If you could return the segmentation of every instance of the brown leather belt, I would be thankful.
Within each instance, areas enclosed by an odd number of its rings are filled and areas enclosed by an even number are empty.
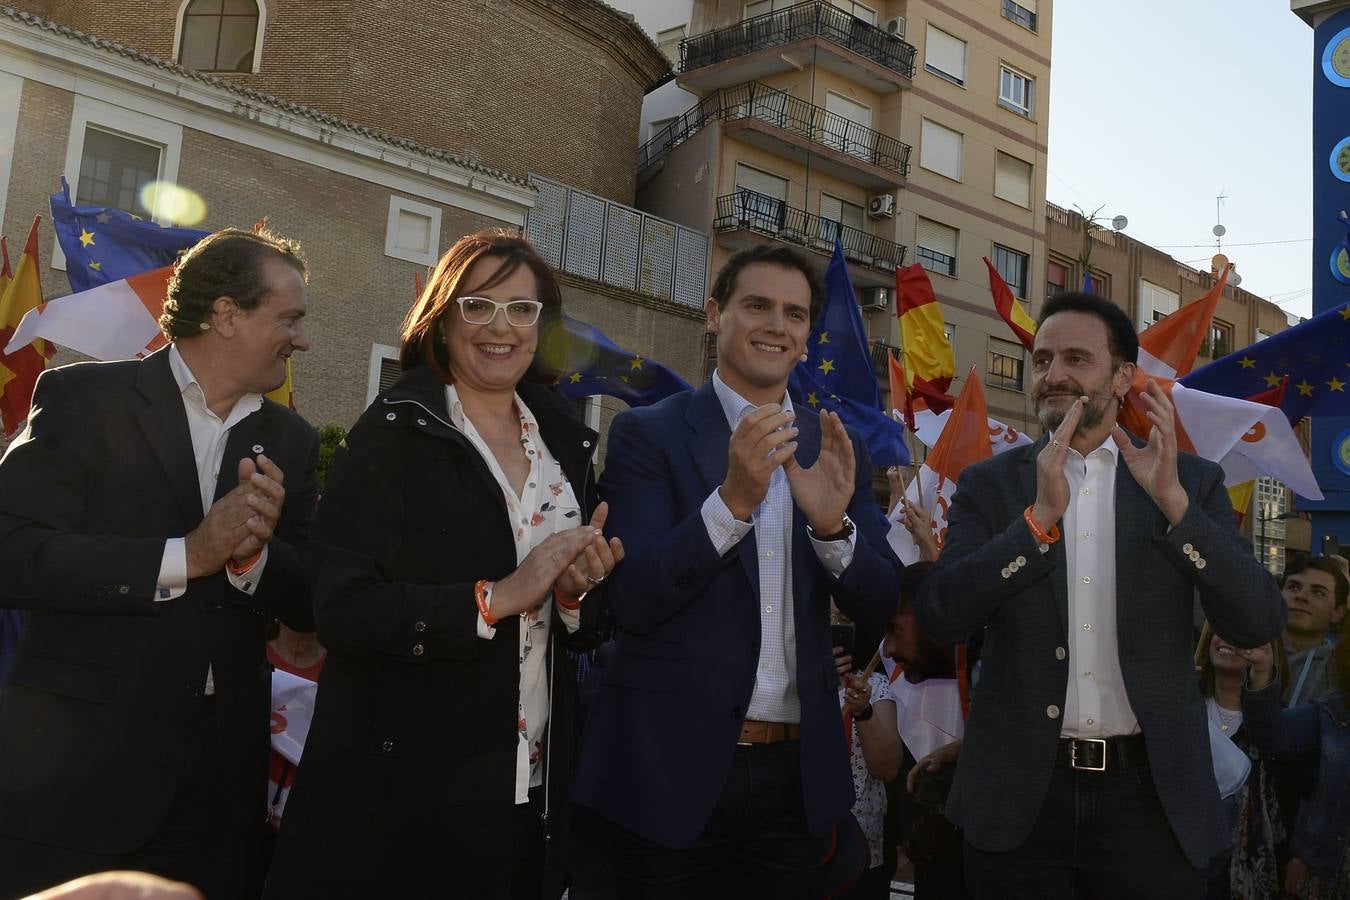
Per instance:
[[[796,723],[785,723],[765,722],[754,720],[744,720],[737,743],[738,746],[745,746],[777,743],[790,740],[798,740],[800,736],[800,726]]]

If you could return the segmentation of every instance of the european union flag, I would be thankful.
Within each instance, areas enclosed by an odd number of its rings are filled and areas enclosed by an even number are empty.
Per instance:
[[[649,405],[675,393],[693,389],[686,381],[666,366],[620,347],[594,326],[564,315],[563,328],[541,337],[540,352],[546,364],[561,375],[557,386],[567,398],[574,399],[599,394],[616,397],[632,407]]]
[[[837,238],[835,250],[825,275],[825,298],[823,308],[808,340],[807,361],[796,366],[791,374],[788,388],[795,406],[805,405],[816,411],[825,408],[837,413],[845,423],[859,430],[873,463],[878,466],[907,465],[911,460],[903,441],[903,427],[884,412],[878,383],[870,356],[865,331],[841,244]]]
[[[117,208],[92,206],[76,207],[72,204],[67,181],[61,178],[62,190],[49,198],[55,232],[66,259],[66,271],[73,291],[78,292],[172,264],[182,250],[192,246],[211,232],[196,229],[165,227]]]
[[[1195,370],[1179,381],[1187,387],[1227,396],[1246,397],[1278,386],[1285,375],[1290,379],[1280,408],[1292,423],[1306,416],[1350,416],[1350,303],[1346,303]]]

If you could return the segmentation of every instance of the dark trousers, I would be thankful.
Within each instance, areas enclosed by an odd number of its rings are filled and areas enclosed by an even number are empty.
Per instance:
[[[1030,836],[1020,847],[1008,852],[987,852],[966,843],[965,860],[968,887],[975,898],[1042,900],[1116,900],[1180,898],[1195,900],[1204,896],[1204,874],[1188,862],[1167,821],[1146,764],[1131,769],[1101,773],[1078,771],[1065,767],[1055,768],[1048,793]]]
[[[511,900],[537,900],[541,897],[544,866],[544,836],[542,823],[544,786],[529,788],[527,804],[516,804],[513,823],[511,863],[509,868]]]
[[[706,827],[688,848],[670,849],[618,828],[615,838],[619,873],[619,896],[625,900],[719,900],[723,898],[770,897],[780,900],[820,900],[824,891],[820,865],[824,842],[810,832],[805,817],[799,742],[787,742],[736,748],[729,776]]]
[[[148,843],[128,854],[103,854],[39,844],[0,834],[0,898],[19,897],[88,874],[112,870],[134,870],[148,872],[197,886],[208,900],[240,900],[259,896],[254,861],[263,829],[263,809],[259,809],[256,826],[246,827],[237,823],[227,804],[220,753],[219,731],[212,698],[203,705],[183,772],[164,820]]]

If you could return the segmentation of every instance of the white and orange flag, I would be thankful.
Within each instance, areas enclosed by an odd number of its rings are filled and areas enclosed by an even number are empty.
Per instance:
[[[1175,380],[1190,372],[1208,333],[1231,268],[1231,264],[1225,266],[1212,289],[1197,301],[1188,304],[1161,319],[1139,335],[1139,366],[1151,374]]]
[[[922,510],[931,510],[934,532],[940,547],[945,538],[947,510],[958,485],[960,473],[967,465],[992,457],[989,421],[983,387],[972,366],[954,406],[944,414],[947,418],[933,449],[906,490],[906,496]],[[903,523],[903,504],[888,513],[890,524],[887,542],[906,565],[919,560],[919,550]]]
[[[167,344],[158,324],[174,266],[166,266],[42,303],[24,315],[4,352],[40,337],[101,361],[140,358]],[[294,408],[292,385],[291,362],[288,358],[286,384],[266,395],[277,402]]]

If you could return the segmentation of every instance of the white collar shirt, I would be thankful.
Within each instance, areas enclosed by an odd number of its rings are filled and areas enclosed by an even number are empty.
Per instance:
[[[1116,559],[1115,488],[1119,451],[1109,434],[1103,443],[1085,457],[1070,447],[1063,467],[1069,486],[1070,500],[1062,520],[1067,568],[1067,615],[1070,670],[1063,712],[1062,736],[1080,738],[1102,738],[1139,733],[1139,725],[1128,699],[1119,661],[1117,623]]]

